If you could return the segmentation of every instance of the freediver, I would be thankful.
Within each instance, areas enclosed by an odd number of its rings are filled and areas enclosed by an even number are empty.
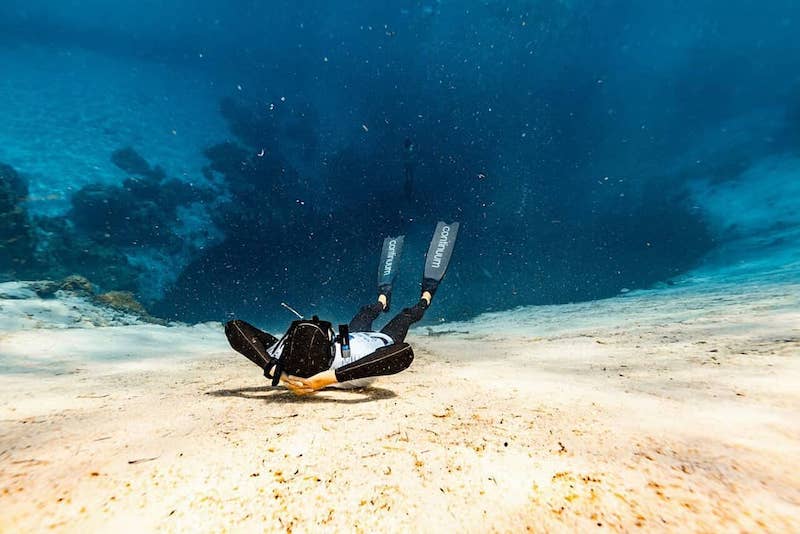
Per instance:
[[[403,155],[404,181],[404,192],[406,197],[409,201],[412,199],[414,186],[414,172],[416,165],[417,156],[415,143],[410,138],[406,138],[404,142]]]
[[[439,221],[426,256],[420,299],[414,306],[405,308],[386,324],[379,332],[373,331],[372,323],[381,314],[389,311],[393,285],[402,251],[404,236],[388,237],[384,240],[379,264],[377,301],[363,306],[347,325],[339,325],[339,333],[335,336],[331,323],[315,317],[293,321],[285,335],[279,339],[241,320],[233,320],[225,324],[225,332],[231,347],[259,366],[275,387],[281,382],[297,395],[306,395],[328,386],[344,388],[363,387],[370,384],[377,376],[395,374],[409,367],[414,357],[412,348],[404,341],[411,325],[421,320],[447,270],[460,223],[447,224]]]

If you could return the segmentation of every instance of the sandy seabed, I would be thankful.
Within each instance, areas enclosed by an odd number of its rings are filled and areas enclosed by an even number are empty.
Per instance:
[[[411,368],[361,391],[324,391],[305,399],[270,387],[246,359],[228,350],[218,324],[167,327],[116,323],[98,328],[64,312],[74,327],[53,329],[35,321],[34,300],[0,301],[26,307],[28,322],[0,332],[0,361],[10,370],[0,376],[0,532],[180,531],[509,532],[532,531],[800,531],[800,285],[784,282],[696,286],[641,292],[593,303],[525,309],[483,316],[472,322],[417,329],[410,339],[417,356]]]

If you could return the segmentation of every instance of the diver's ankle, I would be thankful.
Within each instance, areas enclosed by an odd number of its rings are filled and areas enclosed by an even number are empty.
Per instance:
[[[385,310],[387,306],[387,299],[386,295],[382,294],[381,293],[378,297],[378,302],[382,305],[382,309]]]

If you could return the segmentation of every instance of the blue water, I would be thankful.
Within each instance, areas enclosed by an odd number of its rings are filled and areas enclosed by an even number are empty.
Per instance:
[[[795,1],[508,1],[336,2],[3,0],[0,11],[0,217],[0,279],[55,279],[71,274],[83,274],[103,290],[130,290],[155,315],[187,321],[224,320],[236,315],[262,325],[283,324],[292,317],[279,305],[284,301],[308,314],[345,316],[372,297],[382,236],[406,234],[406,249],[394,298],[397,307],[416,301],[424,253],[437,220],[462,222],[452,267],[426,320],[465,319],[486,311],[605,298],[628,290],[680,283],[688,278],[753,276],[798,263],[800,244],[800,7]],[[412,190],[405,190],[406,139],[414,144]]]

